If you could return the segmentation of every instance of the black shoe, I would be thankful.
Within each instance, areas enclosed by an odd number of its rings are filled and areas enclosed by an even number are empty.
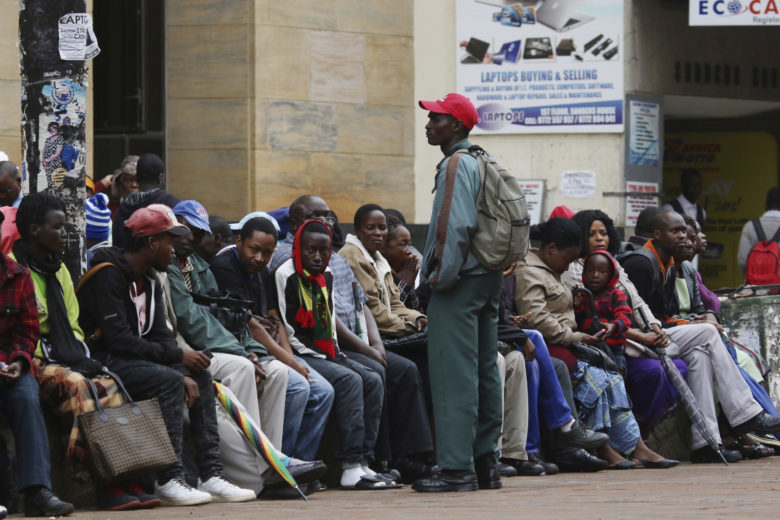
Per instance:
[[[293,477],[299,484],[313,481],[318,479],[324,475],[327,471],[327,467],[324,462],[318,460],[312,461],[301,461],[293,459],[287,469]],[[281,476],[273,468],[269,468],[263,473],[264,483],[264,488],[278,486],[286,483]]]
[[[498,489],[502,487],[497,461],[493,455],[485,455],[475,459],[475,470],[477,477],[478,485],[480,489]]]
[[[415,481],[411,488],[419,492],[442,492],[465,491],[476,491],[479,487],[476,473],[471,470],[438,470],[432,477]]]
[[[288,486],[280,487],[263,488],[263,489],[258,496],[258,499],[265,500],[286,500],[301,499],[300,495],[297,490]],[[322,484],[318,481],[299,484],[299,488],[304,495],[308,496],[322,489]]]
[[[15,474],[15,458],[13,454],[7,452],[7,466],[0,470],[0,503],[6,507],[8,515],[16,513],[18,509],[19,497]]]
[[[760,434],[768,434],[780,432],[780,417],[775,417],[763,411],[746,422],[733,428],[733,431],[739,434],[744,433],[752,432]]]
[[[52,491],[45,487],[41,487],[36,490],[26,489],[24,504],[25,516],[66,516],[74,512],[74,505],[60,500]]]
[[[531,461],[529,456],[529,460],[523,460],[511,458],[500,458],[500,464],[504,464],[514,468],[516,475],[525,476],[537,476],[546,474],[543,466]]]
[[[514,477],[519,475],[517,468],[500,460],[496,466],[500,477]],[[525,462],[524,460],[520,462]]]
[[[594,472],[606,469],[608,465],[607,461],[592,455],[581,448],[567,448],[558,453],[556,462],[562,472]]]
[[[595,432],[589,429],[580,420],[576,420],[570,431],[564,432],[558,428],[557,433],[557,441],[559,449],[572,448],[582,448],[586,450],[593,449],[603,446],[609,442],[609,438],[607,434],[600,432]]]
[[[690,461],[693,463],[722,463],[723,461],[718,453],[709,446],[706,446],[692,451],[690,455]],[[732,463],[742,460],[742,456],[738,451],[725,449],[722,446],[718,449],[728,463]]]
[[[433,476],[433,467],[410,459],[402,458],[404,459],[396,459],[393,463],[393,468],[401,474],[400,479],[397,481],[406,484],[410,484],[416,480]]]
[[[559,469],[557,465],[551,462],[544,461],[539,455],[538,453],[529,453],[528,456],[530,462],[541,465],[547,475],[553,475],[558,473]]]

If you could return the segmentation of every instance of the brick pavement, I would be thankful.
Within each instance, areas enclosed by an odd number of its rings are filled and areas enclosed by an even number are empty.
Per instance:
[[[780,518],[780,456],[756,461],[745,461],[728,466],[683,464],[671,470],[648,470],[604,471],[593,474],[562,474],[546,477],[517,477],[504,480],[504,489],[465,493],[417,494],[407,486],[400,490],[376,491],[348,491],[330,490],[313,495],[309,501],[266,501],[241,504],[213,504],[189,508],[159,508],[154,510],[117,513],[78,511],[72,518],[90,520],[183,519],[259,519],[276,520],[297,519],[360,520],[369,518],[446,520],[494,518],[550,518],[554,519],[585,518],[620,519],[633,518],[752,518]]]

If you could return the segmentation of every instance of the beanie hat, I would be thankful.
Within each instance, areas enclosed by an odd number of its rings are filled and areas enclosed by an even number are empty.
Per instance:
[[[86,201],[86,237],[89,239],[104,240],[108,240],[111,218],[111,212],[108,206],[108,197],[103,193],[98,193]]]

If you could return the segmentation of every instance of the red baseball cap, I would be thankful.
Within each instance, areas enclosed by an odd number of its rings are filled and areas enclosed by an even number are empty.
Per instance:
[[[167,232],[175,236],[183,236],[190,232],[186,226],[178,222],[171,208],[162,204],[152,204],[148,206],[137,210],[125,221],[125,225],[135,237],[153,236],[165,232]]]
[[[465,96],[455,93],[450,93],[436,101],[425,101],[421,100],[418,102],[420,107],[434,113],[450,114],[465,125],[470,131],[477,123],[479,119],[477,111],[471,101]]]

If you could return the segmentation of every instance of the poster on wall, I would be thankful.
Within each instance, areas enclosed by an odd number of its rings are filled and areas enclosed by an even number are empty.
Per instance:
[[[526,203],[532,226],[541,222],[543,200],[544,196],[544,190],[545,180],[524,180],[519,180],[523,193],[526,198]]]
[[[689,0],[689,26],[726,26],[749,25],[755,26],[780,25],[780,1],[776,0]]]
[[[760,217],[764,210],[767,190],[777,185],[778,173],[778,147],[775,138],[771,134],[760,132],[703,132],[699,133],[674,133],[666,135],[664,145],[663,181],[666,198],[663,202],[668,202],[680,195],[680,175],[684,169],[696,169],[702,177],[703,192],[696,202],[705,209],[707,216],[703,229],[707,236],[708,248],[699,262],[699,268],[708,288],[736,287],[745,281],[737,262],[738,246],[743,226],[747,221]]]
[[[657,195],[659,191],[659,184],[651,182],[626,181],[626,190],[628,194],[626,197],[626,227],[635,227],[640,213],[645,209],[649,207],[658,207],[659,203]],[[655,195],[641,195],[645,193]]]
[[[658,103],[652,103],[635,100],[629,100],[630,119],[629,152],[629,161],[631,165],[648,166],[659,166],[660,158],[660,126],[659,107]]]
[[[85,87],[69,79],[51,81],[43,87],[44,110],[39,119],[39,135],[42,143],[39,147],[41,155],[41,169],[38,175],[38,190],[51,186],[61,187],[66,177],[78,179],[85,165],[86,155],[82,145],[85,128],[86,94]]]
[[[479,114],[479,122],[472,132],[476,134],[506,134],[580,132],[623,132],[623,0],[525,0],[519,1],[483,0],[456,0],[456,51],[457,91],[471,99]]]

